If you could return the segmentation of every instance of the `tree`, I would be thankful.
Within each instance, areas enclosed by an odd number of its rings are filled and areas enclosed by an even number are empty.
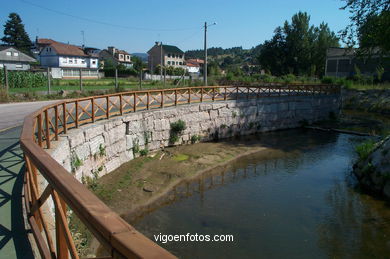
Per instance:
[[[32,43],[26,31],[25,30],[24,25],[20,17],[17,13],[10,13],[9,16],[9,20],[5,23],[4,28],[4,36],[1,40],[6,44],[12,46],[13,46],[27,53],[31,51],[30,50]]]
[[[341,0],[346,3],[341,9],[345,10],[348,9],[351,14],[350,18],[351,22],[341,33],[342,40],[351,47],[355,46],[359,40],[360,46],[364,50],[369,50],[378,46],[382,51],[389,52],[390,50],[390,44],[389,40],[390,34],[389,27],[390,29],[390,0]]]
[[[140,57],[134,56],[133,57],[132,55],[131,60],[133,64],[133,68],[137,71],[139,72],[142,69],[146,67],[146,66]]]
[[[325,68],[326,52],[329,47],[339,47],[339,39],[334,32],[331,31],[327,24],[323,22],[318,28],[315,28],[315,38],[313,52],[312,63],[315,67],[315,75],[323,75],[325,72]]]
[[[307,13],[299,12],[292,17],[291,22],[285,21],[284,25],[275,29],[273,38],[262,45],[258,59],[261,66],[275,75],[283,75],[288,74],[317,76],[321,76],[324,72],[324,67],[326,56],[326,50],[330,47],[339,47],[338,39],[333,31],[332,33],[326,23],[321,23],[319,27],[310,26],[310,17]]]

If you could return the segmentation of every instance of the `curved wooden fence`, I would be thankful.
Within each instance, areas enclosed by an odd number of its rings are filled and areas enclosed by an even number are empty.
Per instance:
[[[29,223],[38,248],[42,258],[75,258],[79,257],[69,229],[66,215],[67,207],[71,209],[110,254],[112,258],[176,258],[172,255],[137,231],[109,208],[82,184],[78,181],[49,155],[43,148],[51,148],[51,142],[57,140],[60,134],[65,134],[70,128],[77,128],[81,125],[136,111],[200,102],[211,102],[225,100],[231,100],[267,98],[286,96],[321,95],[339,94],[341,87],[333,85],[284,85],[274,86],[230,86],[198,87],[139,91],[127,92],[62,101],[45,107],[27,116],[24,121],[20,142],[24,154],[26,165],[26,172],[24,180],[24,201]],[[42,206],[50,196],[54,202],[55,210],[55,236],[50,232],[48,223],[43,215]],[[42,175],[48,183],[44,190],[40,190],[38,180],[38,172]]]

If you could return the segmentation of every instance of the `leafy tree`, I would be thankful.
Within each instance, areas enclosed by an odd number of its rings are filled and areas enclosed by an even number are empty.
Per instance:
[[[339,47],[339,39],[334,32],[332,32],[326,23],[322,22],[319,27],[314,29],[315,38],[313,50],[312,63],[315,67],[315,75],[323,75],[325,72],[325,68],[326,52],[329,47]]]
[[[372,52],[375,48],[379,46],[383,53],[390,52],[390,11],[383,11],[381,14],[368,17],[365,23],[359,28],[358,33],[359,42],[362,49],[364,51]]]
[[[292,17],[291,22],[285,21],[284,25],[275,29],[273,38],[262,45],[258,60],[262,67],[276,75],[283,75],[287,74],[319,76],[323,74],[326,55],[326,50],[330,47],[338,47],[339,43],[335,33],[331,32],[327,24],[321,22],[320,27],[310,26],[310,17],[307,13],[299,12]]]
[[[390,43],[388,39],[390,38],[390,0],[342,0],[346,4],[341,8],[345,10],[348,9],[351,14],[350,18],[351,22],[341,33],[343,41],[351,47],[355,46],[358,40],[363,50],[369,50],[375,47],[380,47],[382,51],[389,52],[390,50]]]
[[[30,52],[30,49],[32,45],[32,43],[26,31],[25,30],[24,25],[20,17],[17,13],[10,13],[9,16],[9,20],[5,23],[4,28],[4,37],[1,39],[5,44],[13,46],[25,52]]]
[[[132,56],[131,59],[131,60],[133,63],[133,67],[136,71],[140,72],[139,71],[142,69],[146,67],[146,65],[142,60],[141,58],[136,56]]]

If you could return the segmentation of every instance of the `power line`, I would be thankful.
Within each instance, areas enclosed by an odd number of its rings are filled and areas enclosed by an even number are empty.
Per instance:
[[[102,25],[120,28],[132,30],[145,31],[168,31],[166,32],[173,31],[186,31],[191,30],[198,29],[198,27],[188,28],[166,29],[168,28],[163,29],[147,28],[139,27],[127,26],[116,24],[100,21],[71,14],[60,11],[53,9],[37,4],[24,0],[19,0],[23,3],[48,11],[65,16],[66,16],[81,20]]]

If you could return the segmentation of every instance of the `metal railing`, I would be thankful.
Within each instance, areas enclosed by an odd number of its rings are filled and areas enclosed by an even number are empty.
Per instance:
[[[267,98],[287,96],[324,95],[340,94],[340,87],[333,85],[287,85],[271,86],[223,86],[183,88],[126,92],[113,94],[61,101],[43,108],[26,117],[23,126],[20,142],[24,154],[26,165],[26,172],[24,180],[24,201],[30,226],[40,253],[43,258],[68,258],[69,254],[73,258],[79,258],[68,225],[66,214],[66,209],[68,205],[113,258],[176,258],[172,255],[137,231],[109,208],[81,183],[68,172],[47,153],[43,148],[50,148],[52,141],[58,140],[60,134],[66,134],[69,129],[77,128],[84,124],[93,123],[99,120],[142,110],[146,110],[199,102],[211,102],[227,100],[233,100]],[[52,237],[48,227],[48,223],[43,216],[42,206],[50,196],[53,200],[55,208],[55,241]],[[38,172],[45,178],[49,185],[43,190],[39,190],[38,177]]]

